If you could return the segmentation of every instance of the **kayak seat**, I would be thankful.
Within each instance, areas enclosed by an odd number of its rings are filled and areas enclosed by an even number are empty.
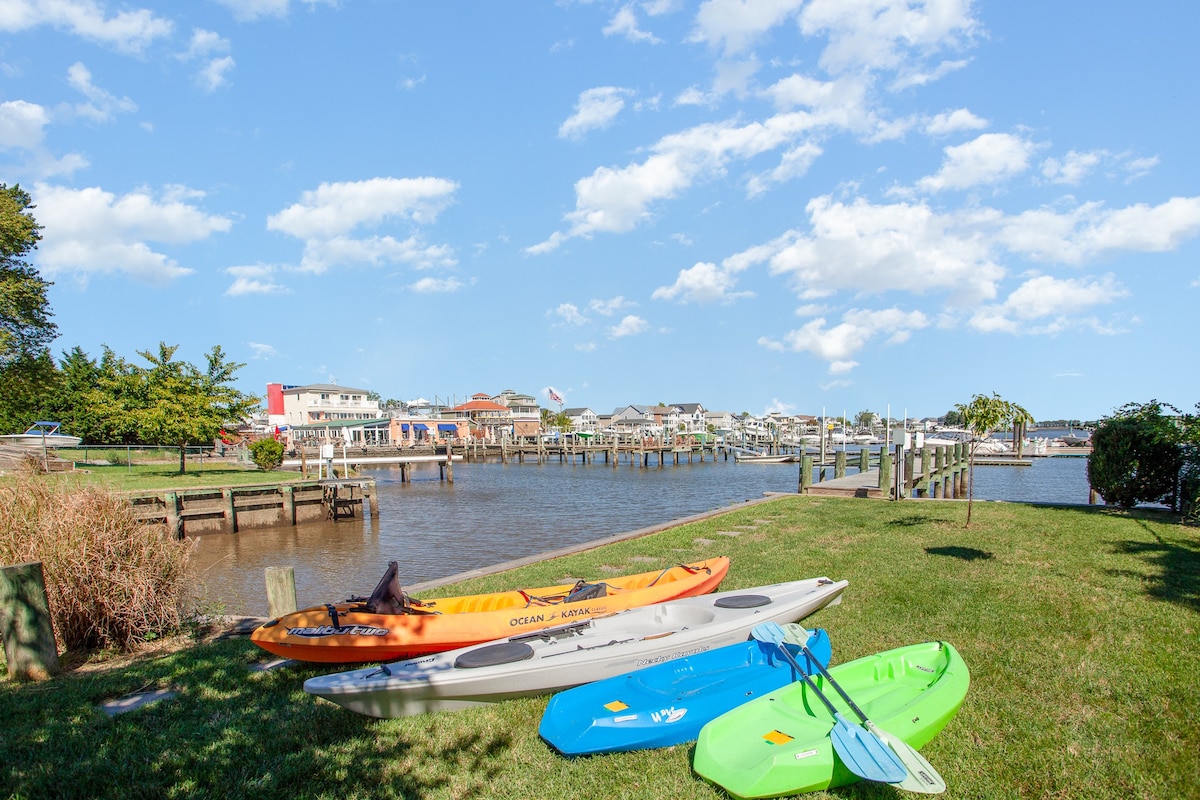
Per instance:
[[[416,614],[436,614],[440,612],[424,610],[418,607],[423,604],[404,593],[398,580],[398,562],[391,560],[383,576],[365,603],[363,608],[367,613],[389,615]]]
[[[608,596],[608,585],[603,582],[592,584],[588,584],[580,579],[575,585],[563,601],[565,603],[571,603],[603,598]]]

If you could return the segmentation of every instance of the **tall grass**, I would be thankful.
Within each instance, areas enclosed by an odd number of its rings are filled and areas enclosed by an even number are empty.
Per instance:
[[[0,485],[0,565],[37,561],[43,562],[52,621],[60,648],[68,650],[115,647],[125,649],[181,627],[188,596],[185,570],[191,543],[169,539],[163,526],[144,525],[135,519],[129,502],[97,487],[71,486],[32,477],[21,477]]]

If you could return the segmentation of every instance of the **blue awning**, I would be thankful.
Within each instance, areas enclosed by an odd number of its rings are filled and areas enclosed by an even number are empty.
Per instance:
[[[402,432],[408,432],[411,426],[407,423],[402,423],[400,427]]]
[[[438,423],[438,431],[452,431],[457,432],[457,425],[444,423]]]
[[[414,430],[423,431],[428,431],[428,426],[422,423],[417,423],[413,425]]]

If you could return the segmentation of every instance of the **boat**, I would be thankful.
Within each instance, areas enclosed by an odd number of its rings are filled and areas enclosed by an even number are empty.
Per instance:
[[[695,740],[704,724],[735,707],[799,679],[799,675],[781,655],[776,644],[751,639],[558,692],[550,700],[541,719],[539,735],[562,755],[575,756],[665,747]],[[799,646],[801,641],[824,666],[830,663],[829,637],[823,629],[808,631],[795,622],[781,626],[792,641],[786,645],[806,671],[818,671]]]
[[[479,645],[378,666],[311,678],[304,683],[304,691],[370,717],[389,718],[489,704],[512,698],[546,694],[746,640],[755,624],[771,621],[782,623],[795,621],[838,601],[848,582],[817,578],[732,591],[720,592],[625,610],[613,615],[580,620]]]
[[[877,444],[879,440],[871,431],[865,430],[861,430],[853,435],[852,439],[854,443],[863,446]]]
[[[1011,448],[1006,442],[990,437],[979,437],[969,430],[954,428],[941,428],[930,434],[926,434],[923,439],[923,446],[933,447],[944,446],[953,446],[960,443],[971,445],[976,455],[986,454],[991,455],[1011,452]]]
[[[740,706],[704,725],[698,737],[692,767],[698,775],[738,798],[777,797],[845,785],[860,780],[835,754],[831,734],[836,721],[806,682],[796,682]],[[919,750],[946,726],[961,707],[969,686],[969,670],[956,649],[949,642],[937,641],[906,646],[831,667],[829,673],[877,727]],[[824,678],[816,676],[812,680],[848,721],[859,721]]]
[[[736,463],[769,463],[773,464],[782,463],[793,463],[800,460],[799,456],[788,454],[773,455],[769,454],[746,453],[738,452],[735,456]]]
[[[353,597],[341,603],[314,606],[270,620],[252,631],[251,641],[271,653],[294,660],[325,663],[356,663],[393,660],[449,650],[630,608],[713,592],[724,578],[731,562],[726,556],[590,583],[581,580],[560,585],[421,601],[402,591],[397,578],[398,564],[393,561],[369,598]]]
[[[82,441],[81,437],[64,434],[60,431],[61,423],[50,421],[36,421],[25,433],[0,435],[0,442],[25,447],[43,447],[53,448],[78,446]]]

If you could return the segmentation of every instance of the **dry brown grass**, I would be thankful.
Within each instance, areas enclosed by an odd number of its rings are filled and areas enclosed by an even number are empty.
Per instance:
[[[67,650],[99,648],[128,648],[181,628],[189,595],[185,571],[191,543],[170,539],[164,527],[137,523],[127,502],[97,487],[67,487],[35,477],[19,477],[16,481],[0,485],[0,563],[9,564],[37,561],[43,562],[53,625],[60,647]]]

